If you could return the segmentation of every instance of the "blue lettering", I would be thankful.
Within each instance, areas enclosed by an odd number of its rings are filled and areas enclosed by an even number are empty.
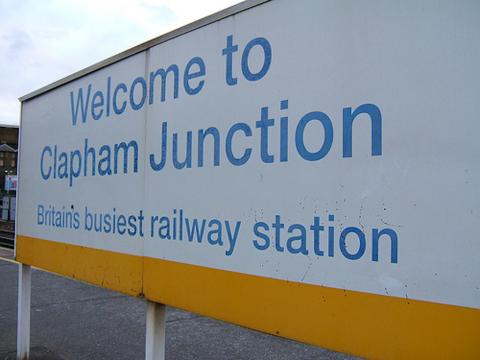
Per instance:
[[[261,228],[266,231],[269,231],[269,225],[264,222],[257,222],[254,226],[254,234],[264,242],[262,245],[259,240],[254,239],[253,242],[254,247],[259,250],[266,250],[270,245],[270,239],[268,235],[264,233],[261,232],[260,229]]]
[[[125,110],[127,105],[127,101],[124,99],[120,108],[118,106],[117,99],[118,93],[121,89],[123,91],[122,92],[126,94],[128,90],[126,85],[123,83],[119,83],[116,87],[114,91],[113,98],[113,107],[115,114],[119,115],[123,113]]]
[[[91,85],[89,83],[86,98],[84,101],[83,92],[83,88],[80,88],[78,92],[76,104],[74,106],[74,93],[70,91],[70,100],[72,119],[73,126],[75,126],[77,122],[78,112],[80,107],[82,122],[84,123],[86,122],[86,118],[88,111],[88,106],[91,90]]]
[[[280,119],[280,162],[284,162],[288,161],[288,117],[283,115]],[[282,100],[280,105],[280,109],[283,110],[287,110],[288,108],[288,100]]]
[[[37,224],[40,225],[44,224],[45,221],[44,216],[44,206],[42,205],[38,205],[37,208]]]
[[[352,132],[353,122],[356,117],[361,114],[369,114],[371,121],[371,127],[372,147],[371,156],[377,156],[382,155],[382,116],[379,108],[373,104],[363,104],[354,111],[352,113],[352,107],[343,108],[343,157],[352,157]]]
[[[220,135],[218,129],[214,127],[211,127],[205,130],[198,130],[198,167],[204,167],[204,147],[205,139],[207,135],[211,135],[213,140],[213,151],[214,155],[213,164],[215,166],[220,166]]]
[[[82,160],[81,153],[78,149],[74,151],[70,152],[70,164],[69,169],[70,167],[69,182],[69,183],[70,188],[73,184],[73,178],[79,178],[77,177],[81,174]]]
[[[232,164],[236,166],[240,166],[244,164],[248,161],[250,157],[252,152],[252,148],[246,148],[242,156],[237,158],[233,153],[232,147],[232,143],[233,137],[237,131],[243,131],[244,135],[248,137],[252,136],[252,130],[247,124],[243,123],[235,123],[229,130],[227,134],[226,141],[226,152],[227,158],[230,162]]]
[[[161,155],[160,163],[155,161],[155,155],[150,153],[149,160],[151,168],[155,171],[159,171],[163,169],[165,165],[166,161],[167,143],[167,122],[163,122],[162,125]]]
[[[185,219],[187,235],[187,240],[191,242],[195,239],[196,236],[198,243],[202,243],[204,233],[206,220],[204,218],[201,223],[201,228],[197,219],[190,220],[189,218]]]
[[[91,113],[94,120],[99,120],[103,114],[104,110],[103,111],[104,101],[104,97],[102,92],[100,91],[96,91],[92,99]],[[96,110],[97,108],[101,108],[99,112],[97,114]]]
[[[272,56],[272,52],[270,43],[264,38],[255,38],[248,43],[243,51],[242,56],[242,71],[245,78],[250,81],[257,81],[261,79],[265,76],[269,69],[271,62]],[[252,73],[250,69],[248,61],[250,53],[253,47],[257,45],[261,47],[264,53],[264,59],[262,67],[257,73]]]
[[[300,253],[304,255],[308,255],[307,242],[306,233],[306,229],[303,225],[299,224],[291,224],[288,229],[288,233],[290,234],[298,230],[299,234],[296,236],[291,236],[287,239],[286,246],[288,251],[293,254],[297,254]],[[295,248],[293,245],[298,242],[299,246]]]
[[[41,175],[44,180],[46,180],[50,177],[52,169],[52,165],[50,165],[48,166],[48,170],[46,173],[44,170],[44,159],[46,152],[51,158],[52,154],[52,148],[51,150],[50,146],[45,146],[43,150],[42,151],[40,165]]]
[[[379,240],[382,235],[386,235],[390,238],[391,246],[391,263],[398,263],[398,237],[395,231],[391,229],[383,229],[380,231],[374,227],[372,230],[372,261],[378,261],[379,244]]]
[[[268,107],[262,107],[261,112],[261,119],[256,122],[256,128],[260,128],[261,136],[261,158],[263,162],[268,163],[272,163],[274,160],[274,156],[268,153],[268,128],[274,125],[274,119],[268,119]]]
[[[199,93],[202,89],[205,83],[205,80],[200,80],[197,86],[192,88],[190,85],[190,80],[206,75],[206,71],[204,61],[199,57],[193,57],[187,64],[184,73],[184,88],[187,94],[191,95],[195,95]],[[191,67],[198,64],[198,71],[190,73]]]
[[[137,111],[138,110],[142,108],[145,102],[147,94],[147,86],[144,78],[142,77],[137,77],[132,83],[130,90],[130,104],[133,110]],[[141,99],[139,103],[135,103],[135,87],[137,84],[141,84],[141,88],[142,90],[141,95]]]
[[[166,99],[166,82],[168,73],[172,72],[174,77],[174,93],[173,98],[178,98],[178,82],[179,70],[177,65],[172,64],[166,70],[162,68],[157,70],[156,72],[150,72],[150,81],[149,79],[150,87],[149,100],[149,104],[152,104],[154,100],[154,90],[155,80],[157,76],[160,76],[162,80],[161,85],[161,102],[164,102]]]
[[[361,258],[365,252],[366,246],[365,234],[359,228],[355,227],[347,227],[341,232],[340,239],[340,250],[344,257],[351,260],[357,260]],[[347,248],[346,241],[347,236],[351,233],[356,234],[359,242],[359,247],[356,253],[350,253]]]
[[[127,144],[123,142],[114,145],[114,173],[117,174],[118,172],[118,158],[121,149],[123,153],[123,172],[125,175],[128,171],[128,163],[129,149],[133,149],[133,172],[136,173],[138,172],[138,143],[134,140],[132,140]]]
[[[231,86],[238,84],[237,83],[237,78],[233,76],[233,53],[237,52],[238,50],[238,45],[233,45],[233,35],[229,35],[228,37],[227,35],[227,46],[222,51],[222,55],[226,55],[226,83]]]
[[[173,163],[176,169],[191,168],[192,158],[192,132],[188,130],[187,135],[186,144],[185,159],[182,163],[178,159],[178,134],[176,133],[173,134],[173,138],[172,142],[173,148]]]
[[[296,131],[295,139],[297,150],[301,157],[306,160],[313,161],[321,159],[327,155],[332,145],[333,141],[333,128],[332,123],[330,119],[326,114],[322,112],[315,111],[309,113],[302,117],[297,126]],[[324,140],[322,145],[320,149],[316,152],[311,152],[305,147],[304,140],[304,134],[305,128],[309,122],[314,120],[318,120],[323,125],[324,131]]]

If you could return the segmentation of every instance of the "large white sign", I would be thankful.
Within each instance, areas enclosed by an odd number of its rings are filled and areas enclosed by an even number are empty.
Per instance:
[[[303,1],[299,4],[280,0],[267,3],[174,38],[23,102],[22,115],[18,233],[26,237],[291,282],[480,309],[480,229],[480,172],[477,156],[480,152],[478,108],[480,89],[479,9],[477,2],[428,2],[426,6],[411,2]]]

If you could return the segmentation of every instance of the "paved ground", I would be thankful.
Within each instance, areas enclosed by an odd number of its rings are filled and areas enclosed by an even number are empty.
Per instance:
[[[145,301],[57,276],[34,269],[32,276],[31,359],[38,360],[114,359],[119,360],[144,359],[145,319],[146,305]],[[167,309],[167,331],[166,358],[178,360],[253,359],[285,360],[328,359],[355,359],[346,355],[249,330],[172,308]],[[15,359],[16,339],[17,264],[0,259],[0,360]],[[0,250],[0,257],[12,257],[8,251]]]

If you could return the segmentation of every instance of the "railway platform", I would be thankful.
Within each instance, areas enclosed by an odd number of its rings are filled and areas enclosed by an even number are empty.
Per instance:
[[[121,360],[144,359],[146,302],[142,299],[134,298],[39,270],[33,268],[32,277],[31,345],[31,360],[65,360],[110,359]],[[185,360],[219,360],[228,359],[251,360],[328,360],[339,360],[356,359],[347,355],[257,332],[173,308],[168,308],[167,317],[166,359]],[[13,253],[10,249],[0,248],[0,360],[16,360],[17,285],[18,264],[13,261]]]

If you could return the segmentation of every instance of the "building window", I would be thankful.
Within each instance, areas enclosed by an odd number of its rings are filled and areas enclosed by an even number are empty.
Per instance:
[[[15,160],[12,160],[11,163],[11,167],[15,167],[16,164]]]
[[[0,167],[3,167],[4,165],[4,160],[2,159],[0,159]]]

